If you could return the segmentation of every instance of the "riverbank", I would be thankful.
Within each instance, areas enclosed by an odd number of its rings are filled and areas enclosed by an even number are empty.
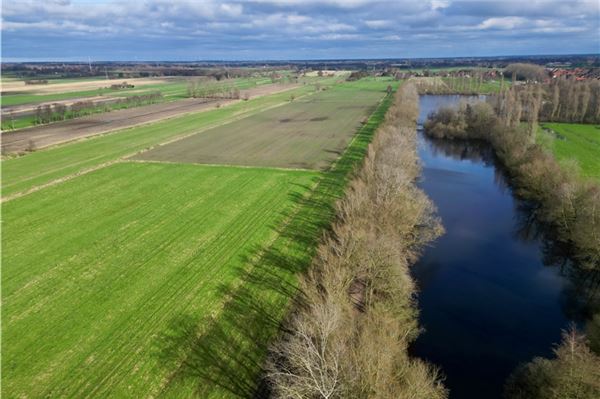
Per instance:
[[[345,196],[336,206],[337,219],[319,247],[311,268],[302,280],[300,303],[290,318],[280,339],[272,348],[269,376],[276,396],[283,397],[326,398],[352,398],[373,397],[388,398],[407,397],[429,399],[446,398],[446,392],[435,369],[422,361],[408,356],[407,348],[419,333],[414,285],[408,269],[416,260],[423,246],[441,234],[441,226],[434,214],[433,205],[415,183],[421,171],[416,150],[416,126],[418,96],[414,86],[405,83],[399,89],[382,125],[377,131],[363,164],[350,183]]]
[[[510,128],[503,125],[488,104],[477,104],[454,110],[442,107],[425,124],[426,133],[431,137],[453,139],[453,143],[461,143],[454,139],[479,139],[490,144],[498,161],[509,176],[509,181],[504,190],[514,191],[521,208],[525,208],[522,227],[516,231],[527,240],[542,240],[542,259],[545,264],[561,264],[560,273],[566,284],[564,298],[558,297],[555,303],[547,302],[549,306],[565,308],[558,313],[573,321],[588,322],[588,330],[597,330],[597,317],[592,317],[598,308],[597,284],[599,266],[598,261],[600,216],[595,206],[600,202],[598,187],[561,168],[551,154],[547,153],[534,143],[528,132],[517,127]],[[526,371],[527,377],[513,377],[510,383],[521,385],[508,391],[512,398],[543,398],[551,390],[569,396],[572,386],[579,392],[593,395],[584,397],[597,397],[600,392],[593,382],[600,367],[592,368],[585,366],[591,364],[600,365],[598,357],[591,352],[586,344],[586,339],[573,331],[564,334],[563,343],[556,351],[550,351],[551,346],[561,340],[559,331],[570,326],[566,323],[553,323],[554,327],[543,324],[548,318],[544,311],[531,309],[529,313],[530,320],[520,320],[525,323],[533,323],[532,328],[552,328],[555,339],[549,342],[531,328],[520,340],[514,340],[515,346],[525,343],[530,346],[546,342],[548,347],[545,351],[533,352],[532,356],[555,357],[550,366],[540,359],[520,370],[521,376]],[[506,281],[512,277],[503,277],[503,290],[522,285],[532,290],[531,281],[522,278],[507,286]],[[552,371],[572,367],[578,364],[580,371],[572,374],[568,381]],[[571,347],[578,358],[576,363],[565,363],[561,348]],[[519,260],[518,256],[505,260],[506,273],[516,273],[510,266]],[[498,306],[510,308],[510,303],[498,300]],[[480,328],[481,319],[469,317]],[[548,285],[548,294],[556,290],[556,286]],[[501,257],[505,250],[495,251],[495,257]],[[497,205],[490,200],[486,206],[493,208]],[[463,192],[463,197],[470,198],[469,192]],[[587,334],[590,339],[598,334]],[[514,314],[505,317],[516,319]],[[519,396],[519,392],[525,392],[524,396]],[[539,383],[543,376],[545,383]],[[524,382],[531,385],[524,388]]]
[[[556,239],[571,249],[570,254],[580,268],[600,271],[600,210],[597,206],[600,202],[600,185],[580,179],[576,172],[561,167],[554,157],[535,142],[524,126],[510,127],[503,125],[490,105],[482,102],[457,109],[443,108],[433,115],[424,125],[426,134],[439,138],[480,139],[490,143],[499,159],[510,175],[518,194],[523,198],[533,202],[537,220],[552,226]]]

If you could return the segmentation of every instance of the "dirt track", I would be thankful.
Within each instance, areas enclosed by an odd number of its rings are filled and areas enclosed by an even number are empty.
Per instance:
[[[241,100],[223,100],[187,99],[179,101],[151,105],[103,113],[51,124],[24,129],[13,132],[2,133],[1,148],[3,154],[22,152],[33,147],[37,149],[85,137],[101,134],[134,126],[158,121],[164,119],[189,113],[206,111],[214,108],[217,102],[224,106],[240,101]],[[250,98],[276,93],[298,87],[298,85],[281,85],[276,84],[260,86],[252,89],[242,91],[242,97],[247,93]]]

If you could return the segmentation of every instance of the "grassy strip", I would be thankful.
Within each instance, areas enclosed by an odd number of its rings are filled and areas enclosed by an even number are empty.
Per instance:
[[[2,96],[2,106],[4,107],[31,104],[38,104],[46,102],[60,101],[78,98],[82,98],[99,96],[122,97],[128,92],[136,90],[135,91],[139,92],[140,88],[136,88],[117,90],[106,88],[80,91],[59,93],[43,94],[34,94],[30,93],[24,94],[12,94]],[[157,85],[141,86],[145,90],[149,88],[149,86],[159,86]]]
[[[449,87],[456,87],[455,91],[459,93],[476,94],[494,94],[500,92],[501,87],[507,88],[511,86],[511,81],[505,78],[503,85],[499,80],[485,81],[484,80],[480,86],[476,77],[467,78],[463,79],[458,77],[443,77],[442,80]],[[462,86],[464,82],[465,87]]]

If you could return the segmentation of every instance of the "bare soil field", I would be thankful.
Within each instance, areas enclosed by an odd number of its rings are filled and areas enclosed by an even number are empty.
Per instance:
[[[134,78],[130,79],[125,79],[93,80],[77,82],[60,83],[41,85],[26,85],[24,81],[16,81],[2,82],[2,92],[36,93],[37,94],[50,94],[91,90],[108,87],[114,84],[118,84],[126,82],[135,86],[140,86],[164,83],[173,81],[166,78]]]
[[[326,169],[341,154],[364,120],[369,116],[384,93],[376,91],[356,93],[352,90],[344,89],[333,89],[225,125],[167,144],[137,155],[132,158],[138,160],[184,163],[221,164],[309,169]]]
[[[132,108],[97,114],[47,125],[43,125],[11,132],[1,133],[2,141],[0,147],[3,154],[15,153],[25,151],[29,149],[38,149],[73,140],[149,123],[189,113],[200,112],[215,108],[217,103],[224,106],[241,100],[234,100],[186,99],[179,101],[156,104],[136,108]],[[266,85],[242,91],[242,96],[248,94],[249,98],[272,94],[298,87],[298,85],[286,85],[275,84]]]

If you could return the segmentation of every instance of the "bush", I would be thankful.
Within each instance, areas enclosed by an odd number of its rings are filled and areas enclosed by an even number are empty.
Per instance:
[[[600,398],[600,357],[591,352],[582,336],[573,330],[563,333],[563,341],[554,351],[555,359],[537,358],[527,364],[520,366],[507,381],[505,392],[505,398],[510,399],[595,399]]]

